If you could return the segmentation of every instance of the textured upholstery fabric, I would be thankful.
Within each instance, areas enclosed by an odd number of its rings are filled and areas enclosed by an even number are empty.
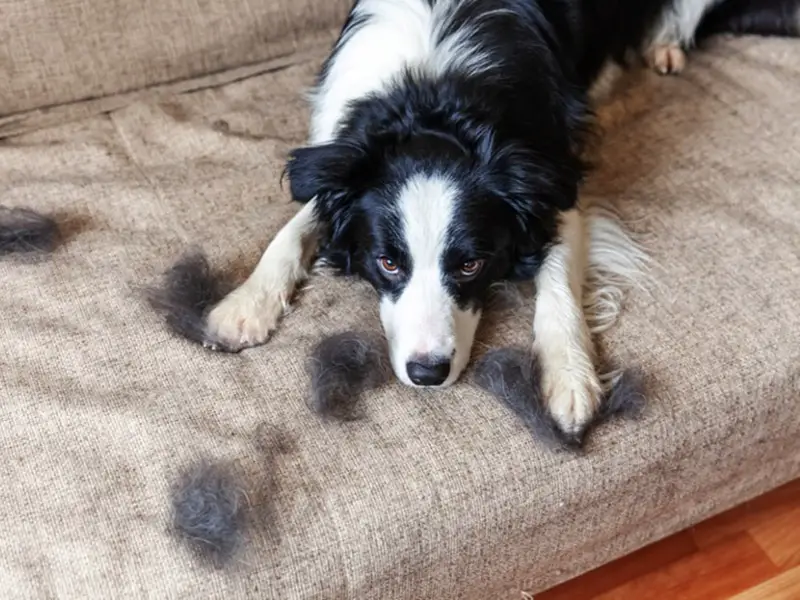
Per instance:
[[[0,260],[0,446],[3,484],[0,490],[0,595],[4,598],[232,598],[400,600],[513,598],[548,587],[800,475],[800,288],[800,182],[799,175],[800,43],[743,39],[715,43],[679,78],[638,77],[601,112],[605,134],[589,192],[610,200],[645,239],[657,263],[655,286],[632,292],[619,325],[601,340],[608,353],[643,366],[652,403],[642,423],[613,423],[595,432],[584,455],[554,454],[537,445],[505,409],[465,380],[446,392],[425,393],[393,384],[368,396],[365,420],[344,425],[322,422],[306,408],[305,352],[323,334],[352,327],[378,327],[374,293],[358,282],[314,276],[270,344],[234,356],[214,354],[171,336],[142,300],[141,289],[189,247],[200,244],[215,263],[243,275],[267,242],[296,209],[278,183],[286,151],[305,137],[306,119],[299,97],[322,56],[269,73],[166,99],[138,101],[107,114],[7,139],[0,146],[0,204],[29,207],[60,216],[70,238],[48,261]],[[245,479],[254,522],[236,562],[223,571],[200,565],[168,532],[168,489],[179,468],[201,457],[234,461]],[[530,311],[526,305],[487,317],[476,348],[529,341]],[[84,90],[36,92],[41,97],[79,97]]]
[[[331,27],[340,25],[350,4],[348,0],[0,0],[0,116],[48,106],[114,94],[170,81],[193,77],[289,54],[318,37],[329,37]]]

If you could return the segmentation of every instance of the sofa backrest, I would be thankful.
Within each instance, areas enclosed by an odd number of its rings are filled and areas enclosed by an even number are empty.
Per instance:
[[[0,4],[0,117],[35,109],[115,94],[202,75],[273,58],[296,51],[309,39],[340,26],[352,0],[3,0]]]

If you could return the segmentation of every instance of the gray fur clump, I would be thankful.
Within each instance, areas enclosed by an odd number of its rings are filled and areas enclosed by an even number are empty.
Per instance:
[[[59,228],[56,221],[32,210],[21,208],[11,208],[0,206],[0,255],[16,253],[41,253],[52,252],[57,246],[61,238]]]
[[[645,397],[643,393],[643,378],[638,370],[631,369],[622,372],[603,401],[593,421],[580,432],[568,433],[563,431],[547,409],[541,385],[541,368],[535,355],[530,352],[515,348],[500,348],[488,352],[476,364],[474,378],[477,385],[495,396],[511,409],[531,431],[535,437],[553,449],[567,449],[578,450],[583,446],[587,433],[597,425],[617,416],[635,418],[641,415],[645,406]]]
[[[307,362],[307,368],[311,381],[311,408],[320,415],[342,420],[353,420],[359,417],[356,405],[361,394],[365,391],[379,386],[388,381],[391,375],[390,363],[387,350],[382,339],[375,336],[354,332],[343,332],[325,338],[314,347]]]
[[[604,422],[612,418],[619,417],[633,419],[638,419],[643,415],[646,407],[646,397],[644,393],[644,375],[637,367],[625,369],[615,380],[610,391],[604,399],[597,417],[596,422]]]
[[[244,522],[245,495],[237,479],[226,465],[201,462],[182,473],[172,492],[172,523],[175,530],[199,557],[209,560],[217,566],[222,566],[234,553],[240,544]]]
[[[169,328],[178,335],[215,350],[228,350],[220,341],[211,337],[206,330],[206,319],[208,311],[223,298],[231,286],[217,273],[213,272],[207,259],[200,251],[194,251],[184,256],[163,274],[161,286],[147,289],[147,298],[151,306],[164,317]]]
[[[541,387],[541,369],[536,357],[529,352],[516,348],[501,348],[489,351],[476,362],[474,377],[478,386],[494,395],[510,408],[537,439],[554,448],[580,446],[580,439],[562,432],[555,420],[547,410]]]

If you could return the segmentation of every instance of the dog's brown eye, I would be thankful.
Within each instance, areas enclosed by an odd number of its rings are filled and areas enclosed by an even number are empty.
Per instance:
[[[463,278],[468,279],[473,277],[477,275],[481,269],[484,263],[484,260],[471,260],[463,263],[460,268],[459,275]]]
[[[379,265],[383,271],[391,275],[393,275],[397,273],[399,269],[398,264],[388,257],[384,256],[380,256],[378,260]]]

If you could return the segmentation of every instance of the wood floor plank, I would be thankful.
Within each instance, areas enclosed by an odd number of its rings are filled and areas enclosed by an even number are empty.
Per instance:
[[[690,529],[697,545],[702,548],[715,544],[727,537],[747,531],[752,528],[769,521],[784,513],[796,509],[800,500],[800,479],[791,482],[738,507],[711,518]]]
[[[784,569],[800,565],[800,498],[798,498],[797,508],[779,515],[771,519],[763,521],[749,528],[750,535],[776,565]]]
[[[734,595],[757,585],[778,574],[779,570],[749,535],[744,532],[731,536],[719,543],[698,551],[661,569],[637,578],[597,596],[597,600],[629,600],[647,598],[677,600],[726,600]]]
[[[697,549],[690,534],[684,531],[646,547],[640,550],[556,587],[536,595],[536,600],[588,600],[645,574],[662,569],[673,563],[694,553]]]
[[[537,600],[641,600],[645,598],[677,600],[765,600],[800,600],[800,480],[796,480],[756,499],[684,531],[547,591],[536,595]]]
[[[800,599],[800,567],[794,567],[794,568],[784,572],[775,577],[764,582],[733,597],[731,600],[796,600]]]

